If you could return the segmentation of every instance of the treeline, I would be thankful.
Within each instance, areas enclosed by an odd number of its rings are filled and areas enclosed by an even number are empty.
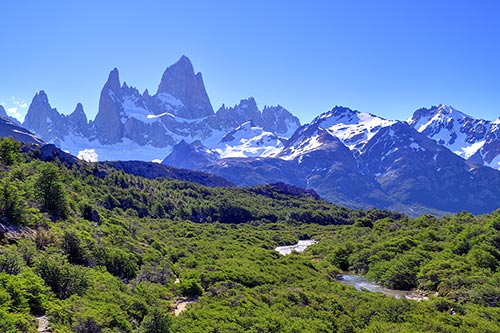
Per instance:
[[[64,163],[39,161],[35,148],[23,151],[20,143],[3,138],[0,142],[0,332],[37,332],[37,317],[46,316],[56,332],[499,332],[500,312],[498,305],[500,213],[476,217],[466,213],[442,219],[427,216],[412,220],[395,213],[374,210],[351,210],[326,203],[310,194],[280,186],[248,189],[207,187],[191,183],[166,179],[150,180],[83,162],[65,168]],[[369,292],[359,292],[335,280],[342,269],[362,273],[393,288],[419,288],[428,292],[431,299],[425,302],[400,300]],[[308,237],[320,241],[304,253],[281,256],[274,249],[277,245],[292,244]],[[178,318],[172,314],[177,302],[186,299],[195,300]]]
[[[312,223],[325,225],[336,224],[351,224],[360,218],[375,215],[391,216],[395,214],[376,210],[364,211],[360,210],[356,211],[329,204],[307,191],[300,192],[297,188],[280,185],[244,189],[238,188],[212,188],[189,182],[162,178],[152,180],[132,175],[111,168],[104,164],[82,162],[73,164],[68,168],[56,160],[52,163],[39,161],[39,153],[31,148],[28,154],[19,154],[20,144],[10,139],[2,139],[3,151],[2,184],[4,208],[3,212],[10,224],[27,225],[33,224],[26,209],[48,213],[52,220],[63,219],[68,216],[89,218],[89,213],[102,211],[138,217],[166,218],[174,220],[187,220],[199,223],[243,223],[250,222],[261,223],[283,221],[290,223]]]

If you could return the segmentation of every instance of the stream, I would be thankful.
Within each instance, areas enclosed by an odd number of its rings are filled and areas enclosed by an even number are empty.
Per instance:
[[[428,300],[428,296],[418,291],[410,291],[389,289],[378,284],[367,280],[364,276],[352,274],[344,274],[339,277],[338,282],[347,285],[353,286],[360,291],[366,290],[372,292],[380,292],[388,296],[396,298],[404,298],[417,301]],[[312,239],[307,240],[299,240],[295,245],[281,246],[277,247],[274,249],[282,255],[287,255],[293,252],[302,252],[309,246],[317,243],[317,241]]]
[[[274,249],[282,255],[287,255],[292,253],[293,252],[298,252],[298,253],[302,252],[309,246],[317,243],[317,241],[312,239],[308,239],[310,240],[299,240],[297,244],[285,246],[279,246]]]
[[[353,286],[360,291],[366,290],[372,292],[380,292],[384,294],[398,299],[403,297],[408,299],[420,301],[424,300],[428,300],[428,297],[418,291],[412,290],[414,291],[396,290],[387,288],[380,285],[376,283],[369,281],[363,276],[351,274],[342,274],[338,281],[343,284]]]

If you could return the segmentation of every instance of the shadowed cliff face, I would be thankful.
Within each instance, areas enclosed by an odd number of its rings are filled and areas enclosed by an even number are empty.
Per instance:
[[[193,67],[190,61],[186,56],[182,56],[179,61],[165,70],[158,88],[158,94],[169,94],[179,100],[184,104],[185,108],[178,110],[177,115],[188,119],[200,118],[213,115],[213,110],[203,82],[202,73],[195,74]]]
[[[34,132],[42,137],[46,140],[51,140],[61,134],[66,134],[67,130],[62,118],[64,118],[57,111],[50,106],[46,93],[43,90],[35,95],[29,108],[24,122],[24,126],[30,129]]]
[[[113,144],[121,141],[123,130],[123,125],[121,122],[121,116],[123,97],[122,90],[120,86],[119,74],[116,68],[111,71],[111,72],[101,92],[99,103],[99,111],[94,122],[97,136],[100,142],[104,144]]]

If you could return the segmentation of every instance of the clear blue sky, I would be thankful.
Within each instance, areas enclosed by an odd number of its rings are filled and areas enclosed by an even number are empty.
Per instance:
[[[433,0],[429,1],[333,1],[245,1],[241,0],[221,1],[70,1],[62,0],[40,1],[17,0],[0,2],[0,104],[24,113],[22,100],[29,104],[37,90],[45,90],[53,107],[66,114],[73,112],[77,102],[82,102],[89,118],[93,119],[96,113],[100,91],[111,69],[118,67],[121,79],[141,90],[147,88],[154,94],[164,69],[185,53],[192,61],[197,72],[201,70],[214,110],[222,104],[233,105],[243,98],[254,96],[259,106],[281,104],[305,122],[336,105],[341,105],[393,119],[406,119],[419,107],[445,103],[474,116],[493,120],[500,115],[500,1]]]

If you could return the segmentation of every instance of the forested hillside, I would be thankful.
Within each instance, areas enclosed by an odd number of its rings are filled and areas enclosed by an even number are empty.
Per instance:
[[[27,148],[10,139],[0,139],[0,332],[36,332],[39,322],[48,319],[50,327],[57,332],[500,332],[500,212],[482,216],[473,216],[465,212],[455,216],[438,219],[430,216],[409,219],[399,214],[375,210],[351,210],[330,204],[307,192],[281,184],[249,188],[213,188],[179,180],[142,178],[113,169],[110,165],[80,162],[69,165],[58,161],[42,162],[38,148]],[[355,289],[336,280],[342,271],[360,274],[394,289],[418,289],[430,299],[418,302]],[[319,241],[303,253],[281,256],[273,248],[309,238]]]

